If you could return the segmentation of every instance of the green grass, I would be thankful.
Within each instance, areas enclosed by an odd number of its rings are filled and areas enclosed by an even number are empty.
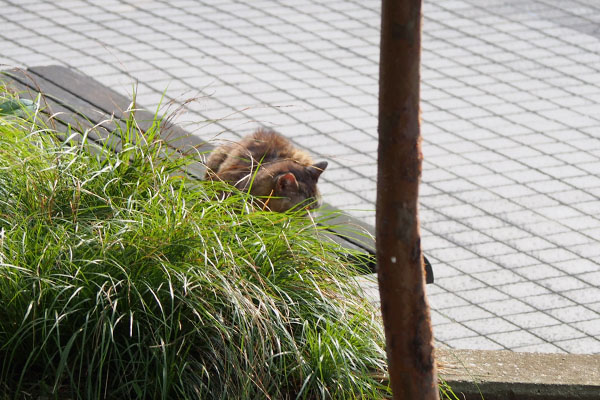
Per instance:
[[[382,331],[375,309],[364,300],[353,277],[359,267],[347,263],[346,252],[323,237],[322,228],[300,213],[271,213],[253,209],[247,195],[219,184],[188,179],[181,168],[196,160],[171,153],[159,137],[161,119],[142,135],[131,117],[120,133],[124,138],[122,151],[115,155],[107,145],[63,143],[33,115],[25,120],[8,114],[0,117],[0,398],[115,399],[124,398],[155,399],[368,399],[389,396],[389,388],[380,382],[386,371]],[[235,193],[222,200],[218,195],[223,189]]]

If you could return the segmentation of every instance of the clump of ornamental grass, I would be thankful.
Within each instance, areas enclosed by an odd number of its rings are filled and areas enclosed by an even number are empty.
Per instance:
[[[141,133],[132,114],[118,133],[123,138],[121,151],[115,154],[109,145],[58,139],[70,136],[70,132],[54,132],[40,122],[39,114],[24,118],[0,114],[0,398],[33,398],[246,399],[358,399],[387,397],[389,389],[382,381],[386,370],[381,326],[371,305],[363,299],[354,277],[360,268],[348,262],[347,252],[325,238],[321,227],[301,212],[273,213],[255,208],[247,195],[218,183],[198,181],[185,175],[185,166],[198,160],[170,151],[160,137],[161,119],[157,116],[152,127]],[[234,192],[228,198],[219,195],[224,192]]]

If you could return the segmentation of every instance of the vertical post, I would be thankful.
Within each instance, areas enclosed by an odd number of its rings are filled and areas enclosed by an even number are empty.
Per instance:
[[[378,277],[391,387],[395,399],[439,399],[429,309],[425,293],[424,269],[420,243],[418,215],[418,189],[421,173],[421,148],[419,104],[420,98],[421,0],[383,0],[380,51],[378,176],[376,210],[376,236]]]

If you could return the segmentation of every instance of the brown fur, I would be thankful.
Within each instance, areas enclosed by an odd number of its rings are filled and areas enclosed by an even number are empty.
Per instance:
[[[317,187],[318,178],[328,164],[324,161],[314,164],[309,155],[293,146],[291,142],[273,130],[261,128],[251,135],[245,137],[239,142],[224,145],[214,150],[207,161],[207,168],[206,179],[227,181],[241,190],[248,191],[255,196],[261,197],[268,210],[282,212],[302,204],[306,207],[312,208],[318,205],[320,196]]]

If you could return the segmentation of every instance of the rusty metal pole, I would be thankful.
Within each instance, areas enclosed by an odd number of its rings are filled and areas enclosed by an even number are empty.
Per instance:
[[[395,399],[439,399],[429,308],[425,292],[425,281],[418,220],[418,191],[422,163],[419,107],[420,93],[421,11],[422,0],[383,0],[380,49],[378,177],[376,211],[376,234],[378,277],[391,387]]]

